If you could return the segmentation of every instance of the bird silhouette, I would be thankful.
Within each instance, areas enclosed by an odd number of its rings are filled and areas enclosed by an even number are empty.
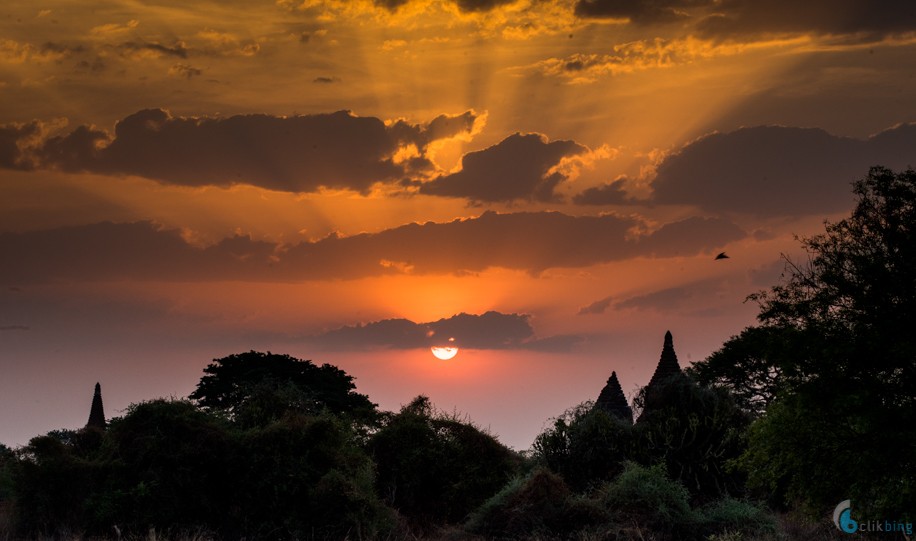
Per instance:
[[[730,258],[725,252],[721,252],[713,259],[715,260],[726,259]]]

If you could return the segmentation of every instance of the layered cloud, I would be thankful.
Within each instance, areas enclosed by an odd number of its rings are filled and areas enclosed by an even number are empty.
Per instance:
[[[113,134],[90,126],[80,126],[66,134],[47,138],[36,137],[40,127],[35,124],[0,126],[0,167],[23,169],[55,168],[72,172],[137,175],[167,183],[192,186],[246,183],[274,190],[294,192],[313,192],[323,187],[367,191],[373,184],[421,175],[435,168],[425,154],[431,142],[472,133],[479,116],[471,110],[458,116],[442,115],[425,124],[411,124],[402,120],[386,123],[376,117],[360,117],[346,111],[328,114],[287,117],[263,115],[242,115],[225,118],[177,117],[162,109],[147,109],[129,116],[117,123]]]
[[[625,297],[607,297],[594,302],[579,310],[579,315],[602,314],[609,310],[653,310],[665,312],[676,311],[696,311],[706,307],[709,303],[709,298],[720,294],[724,287],[723,282],[717,279],[699,281],[637,295]]]
[[[407,319],[389,319],[335,329],[309,338],[309,342],[325,347],[346,349],[361,348],[381,348],[406,349],[436,346],[453,346],[477,349],[511,349],[523,347],[533,338],[534,332],[529,322],[529,316],[522,314],[506,314],[490,311],[480,315],[462,313],[433,322],[417,323]]]
[[[574,141],[560,140],[549,142],[545,136],[538,134],[525,134],[515,133],[494,146],[483,150],[466,154],[462,159],[462,168],[458,172],[441,176],[421,186],[420,192],[424,194],[454,197],[461,197],[483,202],[509,201],[520,199],[543,201],[556,200],[555,188],[568,177],[557,168],[563,160],[586,153],[590,150]]]
[[[731,212],[775,216],[822,214],[848,210],[852,204],[851,183],[866,175],[871,166],[880,165],[894,169],[904,169],[916,163],[916,124],[905,124],[882,132],[865,140],[833,136],[822,130],[781,127],[760,127],[741,129],[734,132],[712,134],[686,145],[681,151],[668,157],[658,166],[657,175],[652,184],[654,192],[651,202],[669,204],[692,204],[711,212]]]
[[[768,33],[798,33],[811,32],[819,34],[836,35],[860,34],[864,38],[916,31],[916,7],[908,0],[890,0],[877,4],[868,0],[816,0],[801,2],[786,0],[731,0],[717,4],[715,10],[700,22],[699,28],[704,34],[712,36],[728,36]]]
[[[631,198],[627,193],[625,189],[627,182],[627,178],[620,178],[612,182],[599,186],[589,188],[577,194],[573,198],[573,202],[582,205],[619,205],[631,202]]]
[[[712,251],[747,235],[734,224],[722,219],[692,218],[666,224],[650,233],[636,234],[647,226],[633,217],[624,218],[612,215],[576,217],[554,212],[500,214],[487,212],[478,217],[444,223],[411,224],[380,232],[343,237],[335,236],[288,246],[236,236],[202,249],[186,242],[181,231],[158,228],[149,222],[122,224],[106,223],[25,233],[0,233],[0,252],[10,264],[0,267],[0,282],[10,285],[67,281],[148,280],[177,281],[218,280],[270,281],[351,279],[398,274],[458,274],[479,272],[491,268],[515,269],[535,274],[554,268],[578,268],[636,257],[689,256]]]
[[[710,37],[735,37],[744,35],[807,33],[826,35],[858,35],[876,37],[909,32],[916,29],[916,9],[907,0],[892,0],[878,5],[868,0],[842,0],[838,1],[818,0],[799,2],[787,0],[610,0],[577,0],[574,9],[575,15],[587,19],[611,19],[626,20],[639,25],[653,25],[677,22],[693,22],[701,34]]]

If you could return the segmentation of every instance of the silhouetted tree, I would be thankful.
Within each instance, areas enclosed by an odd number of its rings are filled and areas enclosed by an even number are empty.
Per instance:
[[[622,471],[624,461],[630,458],[634,451],[634,430],[632,424],[601,408],[594,407],[591,402],[585,402],[554,419],[551,426],[537,436],[533,445],[536,458],[553,471],[561,475],[574,490],[583,491],[612,479]]]
[[[53,535],[61,531],[81,531],[87,527],[90,511],[89,500],[98,489],[102,477],[98,462],[86,454],[87,446],[79,446],[79,431],[54,431],[31,439],[28,445],[16,451],[17,459],[10,467],[15,506],[13,515],[16,528],[20,534],[31,536],[41,534]]]
[[[787,261],[787,274],[781,284],[751,297],[760,303],[759,320],[764,327],[793,330],[795,352],[765,356],[769,369],[778,370],[778,399],[751,431],[750,448],[744,460],[752,483],[821,512],[840,500],[851,497],[863,511],[882,516],[912,517],[916,491],[916,432],[906,427],[916,426],[916,343],[913,333],[916,321],[916,171],[894,172],[877,166],[853,185],[858,202],[850,217],[827,225],[825,233],[801,241],[810,258],[805,265]]]
[[[118,523],[123,530],[145,532],[150,526],[162,530],[204,527],[219,530],[229,529],[230,512],[237,472],[231,468],[238,450],[224,420],[200,410],[188,401],[159,399],[130,406],[125,416],[112,422],[107,433],[111,469],[105,492],[94,501],[98,516],[99,528]]]
[[[237,476],[234,481],[242,519],[241,530],[258,539],[294,539],[298,538],[343,539],[349,534],[356,539],[370,538],[391,528],[395,522],[393,510],[385,507],[375,493],[373,463],[357,441],[357,436],[352,427],[331,414],[316,417],[290,416],[267,427],[250,430],[243,434],[241,462],[236,465]]]
[[[13,470],[16,465],[16,456],[12,449],[1,443],[0,444],[0,536],[3,535],[3,524],[7,524],[11,521],[9,517],[11,501],[13,494]]]
[[[382,427],[369,441],[369,449],[378,467],[377,488],[384,499],[406,517],[416,527],[421,529],[435,524],[454,523],[464,520],[467,514],[502,487],[517,472],[519,457],[492,437],[469,423],[435,412],[427,397],[420,396],[385,421]]]
[[[708,500],[740,492],[743,486],[743,478],[729,471],[729,462],[738,458],[746,448],[743,435],[749,424],[749,417],[737,407],[729,394],[723,390],[698,385],[683,373],[677,372],[642,389],[633,400],[642,412],[635,426],[634,445],[630,458],[645,465],[664,464],[669,476],[683,484],[697,500]]]
[[[337,414],[345,414],[361,421],[369,421],[376,417],[376,406],[364,395],[355,392],[353,377],[336,367],[328,364],[317,366],[308,360],[301,360],[288,355],[252,351],[216,359],[203,370],[205,374],[190,397],[206,410],[223,412],[242,427],[263,426],[290,413],[317,414],[324,410]]]
[[[760,417],[777,395],[784,372],[792,370],[793,360],[805,349],[802,334],[793,327],[777,326],[758,326],[745,328],[739,335],[731,338],[722,347],[707,358],[694,364],[686,369],[686,373],[702,385],[724,388],[729,391],[741,409],[753,417]]]

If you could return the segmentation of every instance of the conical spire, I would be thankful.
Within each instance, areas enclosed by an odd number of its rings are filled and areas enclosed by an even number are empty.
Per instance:
[[[633,423],[632,411],[625,397],[615,371],[613,371],[605,386],[602,390],[595,404],[595,408],[600,408],[617,417],[629,423]]]
[[[665,335],[663,347],[660,359],[655,371],[647,387],[651,389],[658,386],[662,382],[675,374],[680,374],[681,370],[673,346],[673,340],[671,332],[667,331]]]
[[[106,429],[106,422],[101,395],[100,383],[96,383],[89,417],[86,428],[93,428]]]

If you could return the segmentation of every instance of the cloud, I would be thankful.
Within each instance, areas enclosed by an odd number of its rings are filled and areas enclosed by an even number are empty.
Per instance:
[[[132,59],[151,58],[158,58],[168,56],[184,59],[188,58],[188,50],[186,46],[183,42],[177,42],[170,46],[156,42],[136,41],[128,41],[115,46],[122,55]]]
[[[118,121],[113,135],[94,127],[80,126],[67,134],[34,141],[26,127],[14,125],[0,126],[0,166],[23,168],[57,168],[65,171],[137,175],[167,183],[190,186],[250,184],[273,190],[293,192],[314,192],[323,187],[366,192],[377,182],[388,182],[422,174],[434,168],[425,155],[428,147],[433,141],[471,133],[479,117],[473,110],[457,115],[440,115],[428,124],[411,124],[402,120],[387,124],[376,117],[359,117],[347,111],[326,114],[286,117],[263,115],[242,115],[225,118],[195,117],[177,117],[162,109],[146,109]],[[412,160],[396,161],[397,152],[413,147],[418,155]],[[200,70],[179,64],[175,74],[190,77]]]
[[[447,0],[452,3],[462,12],[487,12],[504,5],[515,3],[518,0]],[[373,0],[375,5],[391,11],[395,11],[409,2],[411,0]]]
[[[459,9],[465,12],[484,12],[492,10],[500,6],[511,4],[516,2],[518,0],[454,0]]]
[[[104,222],[96,224],[22,233],[0,232],[0,252],[9,263],[0,269],[0,280],[7,284],[46,283],[63,281],[90,282],[128,279],[137,280],[162,280],[255,279],[268,268],[276,245],[239,236],[228,238],[215,245],[202,249],[191,246],[182,238],[180,231],[160,229],[150,222],[122,224]]]
[[[169,69],[168,75],[181,78],[190,79],[195,76],[199,76],[204,72],[200,69],[186,64],[179,63],[172,65]]]
[[[588,148],[573,141],[561,140],[549,142],[545,136],[538,134],[525,134],[515,133],[492,147],[464,155],[462,159],[462,169],[455,173],[441,176],[421,186],[419,193],[452,197],[465,197],[474,201],[487,202],[523,200],[552,201],[557,199],[554,190],[559,183],[567,179],[567,175],[557,169],[563,159],[590,152]]]
[[[618,19],[641,25],[662,24],[690,20],[701,37],[728,38],[774,34],[860,35],[877,39],[889,35],[916,31],[916,8],[907,0],[890,0],[877,7],[871,0],[814,0],[803,2],[782,0],[577,0],[574,9],[575,16],[587,19]]]
[[[7,284],[125,280],[200,281],[214,280],[277,281],[350,279],[397,274],[458,274],[480,272],[492,268],[506,268],[538,274],[552,268],[578,268],[636,257],[666,257],[708,253],[747,235],[731,222],[719,219],[692,218],[664,225],[655,231],[637,236],[632,231],[646,229],[636,218],[610,215],[577,217],[555,212],[497,214],[487,211],[478,217],[443,223],[410,224],[378,232],[343,237],[334,235],[319,240],[287,246],[236,235],[204,249],[190,245],[178,230],[162,229],[149,222],[122,224],[107,223],[20,233],[0,233],[0,251],[11,264],[0,267],[0,283]]]
[[[596,187],[589,188],[577,194],[573,198],[573,202],[582,205],[611,205],[615,204],[619,205],[632,203],[632,200],[622,187],[628,182],[626,178],[621,178],[612,182]]]
[[[462,313],[431,322],[417,323],[404,318],[388,319],[338,328],[306,338],[308,342],[330,349],[411,349],[438,346],[455,346],[459,348],[500,350],[509,349],[521,349],[534,351],[569,352],[586,339],[578,335],[557,335],[540,338],[536,337],[527,314],[506,314],[494,311],[489,311],[481,315]]]
[[[405,319],[390,319],[338,328],[310,338],[309,341],[329,348],[379,348],[408,349],[447,345],[477,349],[504,349],[520,347],[535,334],[529,322],[529,316],[521,314],[506,314],[490,311],[481,315],[459,314],[432,322],[418,323]]]
[[[577,17],[590,18],[628,19],[635,23],[644,24],[665,23],[687,18],[689,14],[684,10],[712,4],[712,1],[696,0],[577,0],[574,10]]]
[[[702,35],[713,37],[734,37],[740,35],[772,33],[813,33],[827,35],[870,34],[877,38],[884,36],[916,30],[916,7],[909,0],[890,0],[877,5],[869,0],[812,0],[804,2],[797,2],[790,0],[729,0],[718,5],[714,12],[700,21],[697,27]]]
[[[29,169],[29,163],[24,158],[22,151],[23,147],[27,145],[33,140],[41,135],[42,130],[40,124],[36,122],[22,124],[11,124],[0,126],[0,167],[8,169],[20,169],[25,170]]]
[[[134,19],[133,19],[124,24],[114,23],[110,23],[97,26],[90,29],[89,34],[95,36],[107,36],[123,34],[131,31],[135,29],[139,26],[139,21]]]
[[[689,36],[684,38],[668,39],[657,37],[650,39],[642,39],[613,45],[608,53],[577,53],[561,58],[549,58],[519,69],[526,70],[533,70],[549,77],[556,77],[567,80],[571,84],[589,84],[606,77],[652,70],[666,69],[718,57],[737,55],[753,47],[757,48],[762,46],[785,47],[789,42],[782,40],[753,44],[729,42],[724,43]]]
[[[881,165],[895,169],[903,169],[916,163],[916,124],[904,124],[863,140],[833,136],[822,130],[771,126],[740,129],[734,132],[712,134],[688,144],[679,152],[669,156],[658,166],[657,175],[653,182],[652,202],[668,204],[693,204],[707,211],[745,213],[763,216],[784,216],[822,214],[847,210],[852,206],[851,182],[865,175],[871,166]]]
[[[698,253],[708,253],[731,242],[745,237],[746,233],[736,225],[726,219],[716,218],[692,217],[678,221],[667,223],[642,239],[640,243],[640,251],[642,255],[649,255],[657,257],[673,257],[694,255]]]
[[[604,314],[614,301],[614,297],[606,297],[581,308],[578,312],[578,315]]]
[[[579,310],[578,315],[595,315],[605,313],[609,310],[647,310],[672,313],[677,312],[690,313],[696,315],[712,313],[708,310],[710,300],[722,295],[728,290],[728,284],[717,278],[715,279],[698,281],[632,296],[608,297],[598,300]]]

